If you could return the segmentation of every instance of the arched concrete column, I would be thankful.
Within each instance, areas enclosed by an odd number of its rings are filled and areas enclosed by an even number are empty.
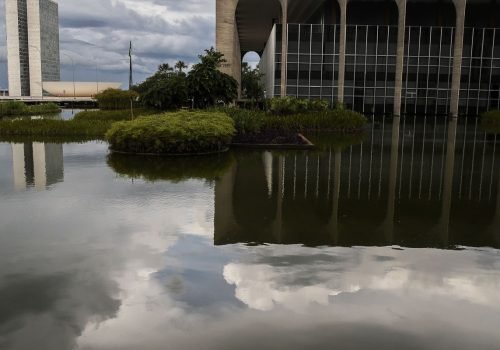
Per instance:
[[[455,6],[456,14],[455,30],[454,49],[451,92],[450,109],[450,115],[455,118],[458,117],[459,99],[460,93],[461,75],[463,51],[464,30],[465,22],[465,15],[467,0],[453,0]]]
[[[457,118],[452,118],[449,123],[448,128],[447,150],[445,164],[445,171],[443,179],[442,213],[439,226],[439,231],[441,235],[442,244],[446,247],[449,243],[449,230],[451,210],[452,206],[453,182],[455,163],[456,144],[457,136],[457,129],[458,123]]]
[[[333,197],[332,214],[329,222],[330,234],[332,245],[337,246],[339,242],[340,235],[339,222],[339,208],[340,198],[341,178],[342,156],[342,150],[339,148],[335,148],[334,178]]]
[[[238,3],[238,0],[216,0],[216,49],[224,55],[224,58],[227,62],[223,64],[220,70],[236,79],[240,87],[241,84],[241,54],[238,31],[235,14]]]
[[[404,57],[406,26],[406,16],[407,0],[396,0],[399,15],[398,18],[398,25],[397,48],[396,66],[395,79],[394,108],[393,115],[399,117],[401,114],[402,87],[403,81]]]
[[[345,72],[346,50],[346,36],[347,14],[347,5],[349,0],[338,0],[339,5],[340,9],[340,28],[339,51],[339,65],[338,88],[338,94],[337,98],[339,103],[344,103]]]
[[[394,244],[394,231],[395,221],[397,184],[399,163],[400,129],[400,117],[395,116],[393,120],[392,138],[391,147],[391,155],[389,171],[389,184],[388,193],[387,212],[384,224],[384,232],[387,244]]]
[[[282,39],[281,58],[281,79],[280,96],[284,98],[287,94],[287,65],[288,43],[288,4],[289,0],[280,0],[282,9],[281,17],[282,31]]]

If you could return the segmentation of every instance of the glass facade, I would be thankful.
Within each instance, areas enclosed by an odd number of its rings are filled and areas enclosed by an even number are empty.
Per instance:
[[[344,101],[347,107],[369,115],[392,115],[394,107],[397,51],[397,25],[346,25],[346,55]],[[448,115],[450,111],[451,88],[455,31],[454,27],[432,26],[407,26],[405,38],[402,98],[402,114],[407,115]],[[302,98],[325,99],[335,104],[338,94],[340,26],[319,24],[288,24],[287,81],[287,95]],[[460,99],[460,115],[477,115],[486,110],[500,107],[500,30],[493,28],[465,28]],[[276,29],[272,34],[276,44],[274,67],[274,96],[280,96],[281,76],[281,25],[276,23]]]
[[[59,29],[58,6],[57,4],[50,0],[40,0],[39,4],[40,8],[40,24],[41,28],[40,33],[41,37],[42,71],[42,77],[43,81],[60,81],[60,68],[59,45]]]
[[[30,79],[29,56],[28,29],[27,2],[26,0],[17,0],[18,22],[19,44],[19,58],[20,70],[21,92],[23,96],[30,96]]]

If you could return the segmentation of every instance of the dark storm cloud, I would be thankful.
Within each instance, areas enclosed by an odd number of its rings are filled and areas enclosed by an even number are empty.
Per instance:
[[[124,82],[128,80],[128,65],[127,60],[129,43],[132,39],[134,46],[134,61],[135,81],[141,81],[155,70],[158,65],[165,62],[173,63],[180,59],[192,64],[203,50],[215,44],[215,0],[186,0],[182,1],[172,0],[89,0],[82,2],[71,0],[59,0],[60,32],[62,71],[62,80],[72,80],[72,60],[75,64],[75,75],[78,80],[94,80],[97,74],[100,80],[116,80]],[[6,86],[6,70],[4,1],[0,5],[0,35],[1,39],[0,44],[0,86]]]

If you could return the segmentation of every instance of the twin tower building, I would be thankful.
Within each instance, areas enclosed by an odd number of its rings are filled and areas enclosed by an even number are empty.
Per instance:
[[[60,81],[59,29],[58,6],[57,1],[49,0],[5,0],[7,44],[9,96],[30,96],[37,97],[43,95],[43,82]]]

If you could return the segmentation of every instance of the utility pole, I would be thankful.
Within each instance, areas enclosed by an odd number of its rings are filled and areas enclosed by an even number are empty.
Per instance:
[[[129,54],[130,67],[129,72],[129,89],[130,91],[133,85],[133,70],[132,53],[132,41],[130,41]]]
[[[133,84],[133,76],[132,49],[132,41],[130,41],[129,52],[130,69],[129,70],[129,87],[130,101],[131,119],[134,119],[133,104],[132,88]]]

